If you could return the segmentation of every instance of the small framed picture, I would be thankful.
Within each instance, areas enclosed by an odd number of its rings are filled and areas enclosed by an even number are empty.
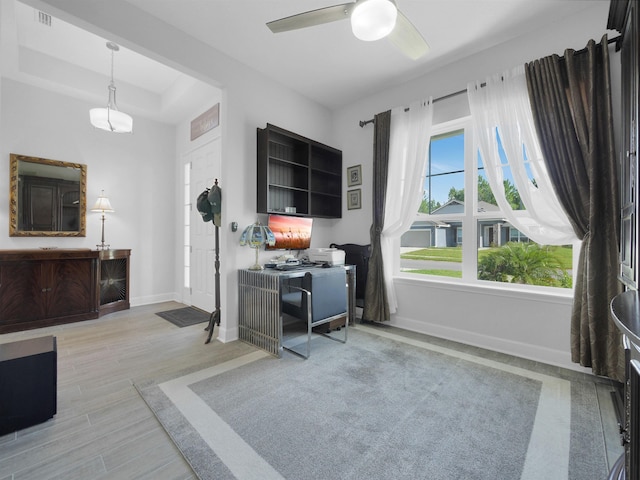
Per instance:
[[[348,210],[357,209],[361,209],[361,189],[356,189],[347,191],[347,206]]]
[[[362,184],[362,168],[360,164],[355,166],[349,167],[347,169],[347,177],[348,187],[354,186]]]

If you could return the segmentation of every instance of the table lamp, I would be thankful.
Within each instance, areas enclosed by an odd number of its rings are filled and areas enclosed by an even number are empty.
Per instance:
[[[102,214],[101,223],[102,221],[102,229],[101,244],[96,246],[98,250],[105,250],[109,249],[110,245],[105,244],[104,232],[105,212],[114,212],[114,210],[111,206],[108,198],[104,196],[104,189],[101,193],[91,210],[93,212],[101,212]]]
[[[254,248],[256,253],[256,260],[253,266],[249,267],[249,270],[263,270],[263,266],[259,264],[259,255],[258,251],[261,246],[267,244],[271,246],[275,245],[275,236],[269,227],[261,224],[260,222],[253,223],[245,229],[241,235],[240,244],[242,246],[248,245],[250,248]]]

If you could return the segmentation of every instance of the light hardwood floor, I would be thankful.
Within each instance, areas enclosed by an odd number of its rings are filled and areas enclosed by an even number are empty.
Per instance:
[[[170,302],[134,308],[106,316],[100,319],[15,333],[0,335],[0,343],[48,335],[56,335],[58,352],[58,410],[54,418],[42,424],[0,437],[0,480],[13,479],[69,479],[196,479],[192,471],[134,387],[134,382],[154,375],[180,371],[198,366],[207,366],[253,351],[252,347],[241,342],[225,344],[214,340],[206,346],[205,323],[179,329],[154,313],[184,306],[178,303]]]
[[[172,378],[181,373],[211,366],[254,351],[254,347],[239,341],[225,344],[214,340],[206,346],[205,323],[179,329],[154,313],[185,306],[174,302],[137,307],[95,320],[9,334],[0,335],[0,343],[48,335],[56,335],[58,350],[58,411],[54,418],[44,423],[0,438],[0,480],[45,479],[85,480],[94,479],[196,479],[195,475],[139,394],[134,386],[136,382],[151,378]],[[613,408],[610,398],[611,384],[607,381],[587,375],[458,344],[430,337],[433,342],[545,373],[571,379],[586,379],[596,387],[610,466],[621,453]],[[419,334],[386,327],[393,329],[395,333],[411,337],[424,337]]]

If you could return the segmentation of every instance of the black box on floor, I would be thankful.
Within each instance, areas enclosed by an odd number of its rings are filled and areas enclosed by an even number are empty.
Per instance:
[[[4,344],[0,344],[0,435],[4,435],[45,421],[53,417],[57,410],[57,353],[56,338],[51,336],[37,338],[18,341]]]

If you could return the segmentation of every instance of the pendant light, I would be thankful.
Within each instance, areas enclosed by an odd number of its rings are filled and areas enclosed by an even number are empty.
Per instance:
[[[356,4],[351,14],[351,23],[353,34],[359,39],[365,41],[373,41],[378,40],[390,34],[395,27],[397,16],[397,8],[393,0],[360,0]]]
[[[90,110],[90,121],[93,126],[97,128],[116,133],[132,133],[133,121],[131,117],[125,113],[119,111],[116,104],[116,89],[113,78],[114,52],[119,51],[119,46],[111,41],[106,43],[107,48],[111,50],[111,80],[108,89],[109,94],[107,106],[102,108],[94,108]]]

